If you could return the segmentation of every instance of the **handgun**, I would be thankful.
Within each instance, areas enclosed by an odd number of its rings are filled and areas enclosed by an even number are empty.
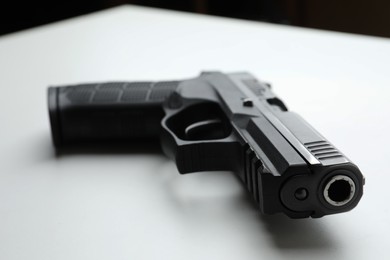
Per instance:
[[[289,111],[284,103],[272,92],[270,84],[257,79],[249,73],[226,73],[212,72],[203,72],[197,77],[180,81],[110,82],[52,87],[48,87],[48,106],[53,143],[57,151],[72,146],[111,144],[131,145],[137,143],[155,143],[161,146],[163,152],[176,163],[178,171],[182,174],[206,171],[229,171],[235,173],[248,191],[256,207],[264,214],[283,213],[292,218],[320,217],[327,215],[349,211],[357,205],[362,196],[365,179],[357,166],[297,114]]]

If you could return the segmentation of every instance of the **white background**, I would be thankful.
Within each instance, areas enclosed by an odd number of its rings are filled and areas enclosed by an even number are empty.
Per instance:
[[[10,35],[0,38],[0,259],[51,259],[285,259],[390,259],[390,222],[389,201],[390,197],[389,152],[390,41],[386,39],[320,31],[134,7],[123,7]],[[46,86],[74,83],[120,80],[150,80],[183,79],[196,76],[201,70],[219,70],[224,72],[249,71],[259,78],[271,82],[274,90],[285,102],[289,108],[301,115],[359,166],[366,177],[365,193],[359,205],[352,212],[316,219],[291,220],[283,216],[261,216],[247,197],[244,188],[230,172],[209,172],[180,176],[173,162],[158,154],[76,154],[56,157],[51,142],[46,100]]]

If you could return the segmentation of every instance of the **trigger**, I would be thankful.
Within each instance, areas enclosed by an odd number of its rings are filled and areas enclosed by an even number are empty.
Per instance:
[[[187,140],[204,140],[221,139],[225,137],[226,133],[222,120],[218,119],[210,119],[202,121],[196,122],[192,124],[185,128],[185,135]]]

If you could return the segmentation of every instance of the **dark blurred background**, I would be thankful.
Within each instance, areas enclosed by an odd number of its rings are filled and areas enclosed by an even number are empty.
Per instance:
[[[155,7],[220,16],[285,24],[345,32],[386,37],[390,37],[390,0],[372,0],[368,1],[360,0],[246,0],[233,1],[229,0],[78,0],[59,0],[50,2],[39,0],[32,1],[22,0],[16,1],[2,0],[0,6],[0,35],[9,33],[88,13],[123,4],[131,4]]]

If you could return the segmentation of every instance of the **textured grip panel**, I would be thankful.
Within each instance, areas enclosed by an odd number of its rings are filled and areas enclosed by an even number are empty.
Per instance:
[[[164,114],[163,112],[162,105],[166,98],[177,89],[179,81],[168,81],[166,82],[115,82],[96,84],[89,84],[49,88],[49,109],[53,140],[57,148],[58,147],[69,144],[86,143],[84,142],[97,143],[106,143],[147,140],[158,139],[160,132],[160,123]]]
[[[78,85],[65,87],[60,87],[60,95],[63,94],[67,97],[72,104],[101,103],[105,103],[109,102],[112,103],[116,102],[123,103],[163,102],[177,87],[179,82],[177,81],[169,81],[167,82],[136,82],[132,83],[122,82],[117,82],[97,84]]]

